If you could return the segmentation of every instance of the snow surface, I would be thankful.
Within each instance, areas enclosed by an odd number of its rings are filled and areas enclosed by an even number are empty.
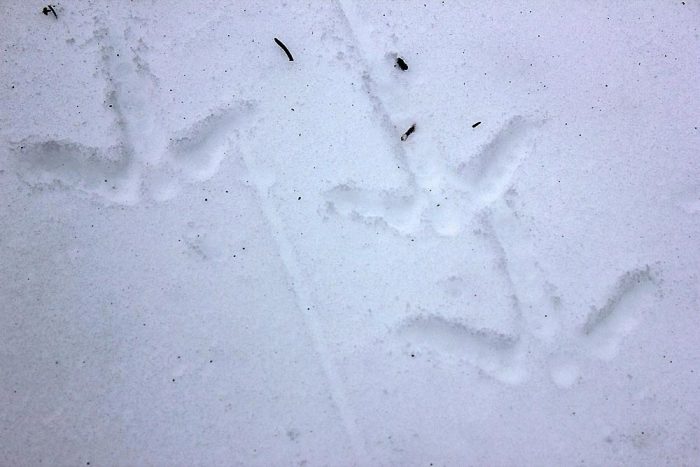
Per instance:
[[[57,18],[40,13],[44,4],[31,0],[0,3],[2,54],[0,110],[0,465],[700,465],[700,354],[698,320],[700,285],[700,80],[700,4],[696,1],[377,2],[345,0],[325,2],[85,1],[56,4]],[[289,47],[293,62],[274,41],[275,36]],[[401,56],[409,70],[394,66]],[[400,140],[412,123],[416,132]]]

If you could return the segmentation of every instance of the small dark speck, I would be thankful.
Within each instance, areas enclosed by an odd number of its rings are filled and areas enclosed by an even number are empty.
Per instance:
[[[208,200],[208,198],[204,198],[204,201],[207,202]]]
[[[402,71],[406,71],[408,68],[408,66],[404,60],[400,57],[399,57],[396,59],[396,63],[398,66]]]
[[[475,128],[481,124],[481,121],[479,121],[475,123],[472,126],[472,128]]]
[[[300,197],[299,195],[298,200],[301,200],[301,196]]]
[[[415,356],[415,354],[412,353],[411,356],[413,359]]]

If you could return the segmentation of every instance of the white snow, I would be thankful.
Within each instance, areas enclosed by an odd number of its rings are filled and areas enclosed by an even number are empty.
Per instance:
[[[116,2],[87,0],[54,4],[56,19],[35,1],[1,3],[0,102],[0,465],[700,465],[699,297],[700,293],[700,65],[699,4],[695,1],[376,2],[345,0],[322,2]],[[291,50],[293,62],[273,40],[276,36]],[[395,65],[399,56],[409,65],[405,72]]]

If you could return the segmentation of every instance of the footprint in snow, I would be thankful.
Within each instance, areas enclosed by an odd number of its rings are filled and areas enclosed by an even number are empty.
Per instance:
[[[414,235],[426,227],[443,238],[463,234],[467,223],[476,219],[483,227],[473,234],[486,238],[499,260],[513,296],[517,332],[505,333],[486,327],[476,327],[468,322],[469,310],[461,315],[466,318],[449,317],[439,311],[414,313],[394,326],[395,336],[415,351],[428,351],[474,367],[482,374],[508,384],[518,384],[527,379],[537,361],[545,360],[552,383],[562,388],[572,387],[582,378],[578,360],[589,358],[610,359],[615,356],[623,339],[635,326],[645,308],[651,305],[659,289],[658,273],[648,266],[624,273],[600,307],[593,307],[578,331],[562,335],[561,313],[563,308],[562,300],[539,266],[528,231],[513,206],[513,197],[518,195],[512,188],[513,177],[533,147],[537,130],[544,122],[517,116],[508,121],[478,153],[454,169],[430,167],[430,173],[413,172],[415,184],[399,190],[360,190],[351,181],[324,192],[327,212],[370,225],[380,224],[398,235]],[[563,339],[572,349],[563,355],[553,351]]]
[[[245,101],[236,101],[212,111],[209,115],[176,134],[167,135],[158,116],[155,93],[159,90],[157,80],[149,71],[147,62],[142,55],[147,48],[141,43],[135,47],[127,40],[128,30],[121,36],[110,33],[106,28],[96,30],[96,38],[99,39],[103,73],[108,87],[106,98],[107,110],[112,113],[118,133],[118,142],[111,147],[93,147],[80,144],[67,137],[58,139],[36,136],[15,143],[13,163],[19,176],[27,185],[39,190],[54,189],[68,189],[103,201],[108,204],[136,204],[144,198],[162,202],[175,196],[182,185],[207,180],[217,173],[220,164],[232,148],[238,129],[246,123],[246,118],[253,110],[253,103]]]

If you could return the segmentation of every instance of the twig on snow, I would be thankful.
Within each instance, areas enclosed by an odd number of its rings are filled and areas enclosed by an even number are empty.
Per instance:
[[[282,48],[288,57],[289,61],[294,61],[292,55],[288,49],[285,45],[285,44],[281,42],[278,38],[274,38],[274,40],[277,44],[279,46]]]
[[[53,14],[57,20],[57,14],[52,5],[46,5],[42,10],[43,14],[48,16],[49,13],[53,13]]]
[[[410,135],[414,132],[416,128],[416,124],[414,123],[401,137],[401,141],[405,141],[408,137]]]
[[[404,60],[400,57],[397,57],[396,62],[399,67],[402,71],[406,71],[408,70],[408,66]]]

